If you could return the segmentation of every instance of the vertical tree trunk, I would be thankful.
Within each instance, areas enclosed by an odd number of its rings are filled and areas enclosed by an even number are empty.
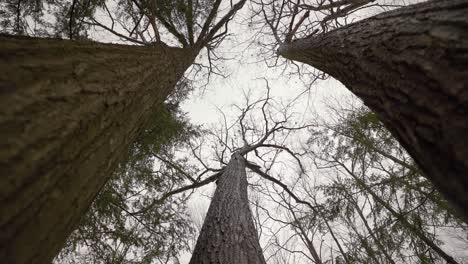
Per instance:
[[[259,243],[258,235],[253,222],[247,194],[247,183],[245,167],[245,159],[238,153],[234,153],[224,172],[218,181],[217,188],[211,203],[190,262],[190,264],[216,263],[225,264],[266,264]]]
[[[0,244],[0,258],[3,263],[46,263],[51,261],[105,182],[128,147],[134,140],[154,107],[165,99],[196,55],[193,51],[158,45],[147,47],[101,44],[90,42],[74,42],[63,40],[0,36]]]
[[[306,63],[329,74],[340,81],[355,94],[363,100],[365,104],[378,114],[382,121],[412,156],[427,176],[444,195],[468,217],[468,44],[468,0],[437,0],[406,7],[379,15],[338,29],[327,33],[298,40],[280,47],[279,53],[287,58]]]

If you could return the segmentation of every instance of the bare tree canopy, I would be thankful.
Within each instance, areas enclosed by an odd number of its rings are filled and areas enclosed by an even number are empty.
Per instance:
[[[213,174],[202,178],[193,176],[187,179],[188,185],[167,193],[171,195],[190,190],[216,181],[216,192],[211,196],[211,204],[192,257],[192,263],[208,263],[213,259],[223,259],[222,263],[245,263],[243,256],[249,256],[252,261],[261,257],[252,247],[249,251],[246,245],[258,245],[249,222],[253,218],[263,252],[267,263],[354,263],[462,263],[467,256],[451,248],[451,240],[460,240],[466,246],[466,237],[446,237],[466,232],[467,226],[456,212],[448,205],[430,182],[424,178],[414,162],[373,113],[364,107],[354,108],[338,107],[331,109],[336,120],[326,122],[318,120],[301,121],[301,115],[293,110],[294,103],[279,103],[269,96],[269,88],[266,97],[256,100],[247,93],[244,104],[234,105],[237,115],[227,118],[228,113],[222,113],[221,121],[211,129],[188,151],[203,165],[202,174],[211,166],[220,168],[211,170]],[[243,188],[246,181],[249,187],[248,199]],[[227,252],[236,255],[229,260],[225,259]],[[246,168],[250,171],[244,180],[243,172]],[[234,237],[246,242],[236,244]],[[209,156],[201,148],[212,150]],[[233,152],[236,160],[228,155]],[[249,200],[250,209],[244,204]]]

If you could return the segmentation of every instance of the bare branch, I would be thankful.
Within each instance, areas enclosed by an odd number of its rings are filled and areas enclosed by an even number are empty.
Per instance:
[[[285,184],[273,177],[261,171],[258,166],[255,165],[250,163],[246,163],[246,166],[254,172],[266,179],[273,182],[278,185],[294,199],[298,204],[302,204],[307,206],[315,212],[318,208],[314,206],[310,203],[302,200],[298,197],[291,191],[289,189]]]
[[[246,1],[247,0],[241,0],[232,6],[231,8],[225,16],[213,26],[213,28],[208,32],[209,25],[210,25],[214,17],[213,10],[218,10],[221,1],[217,0],[214,5],[214,7],[208,18],[205,23],[195,45],[198,47],[202,47],[209,43],[213,38],[220,28],[227,24],[232,18],[236,12],[242,8]]]
[[[198,181],[190,185],[182,187],[172,191],[168,192],[158,199],[154,200],[151,204],[146,207],[145,208],[133,213],[134,215],[143,214],[150,210],[155,206],[163,202],[168,198],[173,195],[192,189],[195,189],[208,184],[217,180],[222,174],[224,170],[223,169],[218,172],[201,181]]]

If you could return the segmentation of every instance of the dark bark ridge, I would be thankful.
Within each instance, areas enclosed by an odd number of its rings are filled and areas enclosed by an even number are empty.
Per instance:
[[[0,36],[0,161],[0,258],[5,263],[46,263],[51,261],[88,207],[144,124],[152,110],[166,98],[195,57],[196,53],[187,49],[171,48],[161,44],[144,47],[49,39],[38,39],[22,37]]]
[[[260,245],[257,232],[254,225],[249,205],[247,190],[246,165],[246,161],[239,153],[235,153],[218,181],[216,190],[211,203],[190,262],[190,264],[206,264],[210,263],[231,264],[266,264]]]
[[[411,155],[433,183],[464,215],[468,220],[468,41],[468,0],[445,0],[427,2],[402,8],[369,18],[343,27],[327,33],[296,40],[279,48],[279,53],[286,58],[306,63],[332,76],[341,82],[356,95],[361,98],[366,105],[379,115],[380,119]]]

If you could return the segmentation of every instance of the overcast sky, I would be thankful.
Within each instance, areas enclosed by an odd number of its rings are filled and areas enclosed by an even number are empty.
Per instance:
[[[204,90],[195,90],[183,104],[183,110],[187,112],[189,117],[193,123],[198,124],[219,126],[222,117],[219,111],[220,108],[228,117],[233,113],[232,104],[242,104],[245,92],[250,91],[253,97],[258,98],[265,92],[265,78],[269,80],[272,96],[278,100],[289,101],[295,98],[306,89],[306,85],[295,76],[289,76],[278,68],[271,68],[257,55],[260,47],[250,44],[254,33],[246,24],[248,11],[246,7],[230,25],[230,29],[234,36],[224,42],[218,50],[219,54],[232,59],[223,64],[228,78],[214,77]],[[320,80],[314,83],[307,94],[303,94],[302,105],[296,108],[302,114],[304,119],[311,119],[317,116],[326,119],[328,111],[325,106],[334,100],[361,102],[358,98],[353,95],[339,82],[330,77],[326,80]],[[213,184],[198,191],[188,205],[197,218],[201,211],[207,210],[210,202],[208,197],[214,192],[215,185]],[[444,246],[445,250],[459,256],[468,256],[468,249],[467,244],[453,239],[454,233],[444,237],[449,238]],[[188,263],[191,254],[187,251],[182,258],[182,263]],[[347,228],[336,226],[337,232]],[[261,242],[263,247],[267,242],[265,237]]]

